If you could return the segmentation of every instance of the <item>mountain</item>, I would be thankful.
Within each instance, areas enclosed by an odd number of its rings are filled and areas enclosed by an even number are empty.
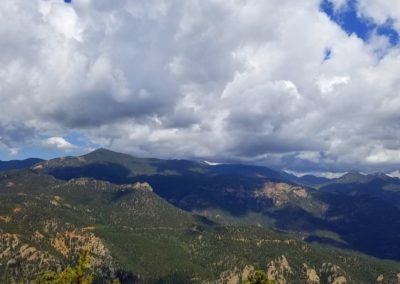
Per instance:
[[[0,161],[0,171],[12,170],[21,169],[27,169],[38,163],[43,162],[44,160],[36,158],[28,158],[30,159],[20,160]]]
[[[0,261],[0,283],[28,282],[47,270],[59,270],[72,262],[83,247],[88,248],[92,256],[91,269],[95,276],[95,283],[109,283],[116,276],[124,283],[238,283],[255,269],[267,269],[271,278],[281,283],[347,283],[372,283],[381,276],[389,283],[396,283],[399,279],[400,267],[398,262],[380,260],[347,250],[307,243],[300,237],[251,225],[229,226],[219,224],[196,214],[179,209],[157,195],[153,185],[145,182],[118,185],[90,178],[75,178],[67,181],[57,179],[49,175],[28,170],[0,172]],[[270,196],[271,200],[280,206],[285,202],[302,203],[301,197],[309,192],[299,186],[287,187],[282,184],[273,189],[272,184],[258,193],[260,199]]]
[[[311,175],[306,175],[299,177],[288,173],[283,171],[282,173],[281,171],[281,176],[285,178],[288,181],[296,183],[300,185],[308,186],[310,187],[314,187],[323,184],[327,183],[332,179],[330,179],[323,177],[319,177]]]
[[[400,208],[400,179],[388,176],[382,173],[378,173],[365,175],[356,172],[352,172],[341,177],[319,185],[319,189],[320,191],[333,193],[350,196],[355,196],[359,197],[366,196],[385,201],[393,206]]]
[[[268,178],[278,180],[285,180],[285,177],[279,172],[266,167],[240,164],[221,164],[210,167],[210,171],[220,174],[232,174],[230,175],[237,174],[247,176]]]
[[[342,248],[356,250],[377,257],[400,260],[400,243],[398,242],[400,230],[400,203],[393,196],[398,192],[386,190],[390,194],[383,198],[370,194],[349,194],[347,187],[357,185],[360,190],[366,191],[370,177],[355,173],[351,173],[339,179],[329,180],[315,189],[309,186],[300,185],[281,173],[263,167],[240,165],[224,165],[214,166],[186,160],[172,160],[144,159],[101,149],[83,156],[60,158],[43,162],[34,166],[33,171],[40,174],[48,174],[65,181],[76,178],[87,177],[119,184],[127,184],[148,182],[154,188],[154,193],[173,205],[188,212],[200,215],[214,222],[227,226],[245,226],[252,225],[287,232],[311,242],[331,245]],[[379,177],[383,187],[387,186],[387,181]]]
[[[135,271],[141,272],[140,262],[135,256],[135,251],[130,251],[130,259],[125,259],[124,246],[135,240],[148,246],[148,258],[156,249],[151,247],[152,242],[156,244],[162,236],[159,232],[180,232],[202,224],[200,219],[174,207],[156,195],[148,184],[116,185],[107,182],[84,178],[71,180],[67,182],[57,180],[50,176],[40,175],[27,171],[0,173],[0,198],[2,206],[0,214],[0,244],[2,248],[0,271],[0,282],[9,283],[10,279],[24,281],[34,278],[40,271],[55,270],[64,265],[84,247],[88,247],[94,258],[94,270],[98,271],[97,277],[107,279],[116,273],[126,276],[130,274],[116,269],[116,261],[121,270],[128,261],[135,263]],[[146,237],[150,234],[159,235],[147,243]],[[137,243],[135,248],[142,250],[146,248]],[[155,269],[155,264],[142,269]],[[174,256],[167,253],[165,257],[170,257],[171,262]],[[158,258],[158,263],[166,259]],[[162,257],[163,250],[157,253]],[[162,240],[168,242],[167,237]],[[167,245],[166,249],[172,249]]]
[[[206,171],[208,167],[204,164],[185,160],[165,160],[146,158],[138,158],[125,154],[115,152],[105,149],[98,149],[88,154],[77,157],[65,157],[54,159],[37,164],[33,169],[38,172],[47,173],[64,180],[77,177],[85,177],[89,176],[97,179],[111,181],[117,183],[123,183],[141,176],[153,176],[157,175],[164,176],[174,176],[190,174]]]
[[[115,182],[125,182],[126,180],[141,176],[176,176],[206,174],[227,174],[231,175],[240,174],[241,176],[260,177],[264,177],[279,180],[285,179],[280,172],[265,167],[237,164],[224,164],[212,165],[205,163],[186,160],[165,160],[150,158],[139,158],[101,148],[88,154],[77,157],[64,157],[42,162],[35,167],[34,170],[47,173],[65,180],[78,176],[90,176],[106,180],[112,180]]]
[[[308,186],[314,186],[320,184],[329,182],[330,179],[322,177],[318,177],[311,175],[305,175],[303,176],[298,178],[298,182],[301,184]]]

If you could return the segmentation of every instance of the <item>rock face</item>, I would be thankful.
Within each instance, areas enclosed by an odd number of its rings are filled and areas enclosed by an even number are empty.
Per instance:
[[[271,261],[267,264],[267,276],[269,280],[273,280],[280,284],[286,284],[288,276],[289,276],[293,273],[288,261],[284,255],[281,256],[276,259]]]
[[[109,252],[106,248],[102,241],[91,232],[91,228],[83,228],[79,229],[70,231],[66,231],[62,233],[58,233],[55,237],[50,239],[51,245],[58,251],[66,257],[68,257],[79,254],[80,251],[85,248],[89,250],[93,255],[104,258],[109,256]]]
[[[304,187],[292,185],[285,183],[266,182],[263,187],[255,192],[254,195],[257,198],[267,198],[272,200],[275,206],[280,207],[288,203],[292,200],[299,200],[297,201],[304,200],[302,201],[308,200],[311,198],[310,194]]]
[[[306,199],[307,193],[302,187],[298,186],[292,186],[288,184],[284,183],[279,183],[267,182],[262,189],[261,189],[254,193],[256,197],[266,197],[273,200],[274,205],[279,207],[285,204],[290,201],[289,195],[292,193],[297,192],[296,195]]]
[[[113,268],[113,263],[112,258],[110,252],[101,239],[96,236],[92,231],[92,228],[88,227],[89,228],[75,229],[77,230],[66,231],[62,233],[57,233],[56,236],[50,239],[50,242],[54,249],[56,250],[67,258],[71,258],[77,255],[86,248],[90,252],[91,258],[91,266],[94,271],[98,271],[105,267],[109,268]]]
[[[343,270],[338,266],[334,264],[330,263],[323,263],[321,269],[319,270],[320,274],[321,280],[327,283],[334,284],[346,284],[348,281],[348,277],[345,271]]]
[[[8,280],[15,280],[18,284],[21,279],[30,280],[43,271],[58,271],[63,267],[66,259],[75,259],[83,249],[89,249],[91,257],[91,268],[97,275],[101,275],[107,267],[107,275],[112,273],[113,261],[110,253],[101,240],[92,233],[89,229],[84,228],[78,230],[66,231],[62,233],[58,233],[53,237],[43,232],[35,231],[32,237],[33,244],[24,242],[19,235],[6,233],[0,235],[0,266],[6,267],[7,275],[0,276],[0,283],[3,278]],[[46,248],[52,248],[60,254],[64,256],[64,259],[55,257],[55,255],[46,250],[40,249],[37,247]]]
[[[254,271],[254,267],[250,265],[246,265],[243,269],[244,270],[241,270],[236,267],[233,270],[224,272],[220,275],[218,280],[210,282],[203,282],[203,284],[240,284],[244,282],[248,277],[250,273]]]
[[[107,249],[102,240],[95,235],[92,227],[71,229],[60,232],[61,224],[55,220],[51,219],[38,223],[38,229],[32,233],[29,238],[13,233],[0,233],[0,268],[2,272],[0,275],[0,283],[11,283],[8,281],[19,283],[23,280],[29,282],[45,271],[59,271],[65,266],[68,261],[75,260],[78,255],[85,249],[89,250],[91,258],[91,268],[97,275],[107,277],[111,275],[113,270],[114,264],[110,251]]]
[[[6,215],[2,215],[4,216],[0,216],[0,221],[3,221],[5,223],[10,223],[12,218],[10,217],[12,216]]]
[[[138,182],[133,185],[133,187],[134,189],[139,190],[143,190],[152,192],[153,190],[153,189],[150,185],[149,183],[145,182],[142,183]]]
[[[53,270],[59,269],[61,264],[52,256],[47,252],[39,249],[21,240],[21,237],[16,234],[4,233],[0,235],[0,265],[6,268],[6,275],[0,275],[0,282],[5,283],[3,280],[14,281],[18,280],[21,275],[34,275],[40,271]]]
[[[305,272],[305,279],[304,279],[307,284],[318,284],[320,283],[320,279],[315,269],[308,267],[308,265],[307,264],[303,264]]]
[[[323,263],[320,268],[313,268],[304,263],[303,266],[303,272],[301,278],[304,282],[304,283],[311,284],[327,283],[330,284],[344,284],[348,283],[348,277],[344,271],[338,266],[331,263]]]

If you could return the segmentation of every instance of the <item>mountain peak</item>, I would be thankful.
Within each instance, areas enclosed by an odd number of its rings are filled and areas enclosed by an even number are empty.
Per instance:
[[[344,183],[355,183],[362,182],[360,183],[367,182],[372,178],[370,176],[362,174],[362,173],[355,171],[351,171],[336,179],[337,182]]]
[[[83,157],[89,160],[98,161],[112,161],[122,159],[130,158],[134,158],[134,157],[128,154],[126,154],[114,151],[104,148],[99,148],[87,154],[82,156]]]
[[[114,154],[119,153],[114,151],[113,151],[106,148],[101,148],[103,147],[96,149],[91,152],[90,152],[87,154],[85,155],[98,154],[108,154],[106,153],[110,154],[112,153]]]
[[[341,178],[346,177],[362,177],[367,176],[357,171],[351,171],[349,172],[348,172],[341,177]]]
[[[370,174],[373,176],[377,178],[386,179],[391,177],[389,176],[385,173],[381,172],[377,172],[377,173]]]

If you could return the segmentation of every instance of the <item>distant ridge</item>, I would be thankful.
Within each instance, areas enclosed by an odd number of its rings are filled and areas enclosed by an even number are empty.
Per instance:
[[[27,158],[29,159],[21,160],[16,160],[4,161],[0,161],[0,171],[12,170],[25,169],[29,168],[36,164],[44,161],[43,159],[35,158]]]
[[[400,260],[400,248],[397,235],[400,230],[400,180],[380,174],[365,175],[357,172],[351,172],[337,179],[329,179],[306,176],[301,178],[260,166],[237,164],[206,165],[206,163],[187,160],[166,160],[150,158],[139,158],[101,148],[85,155],[74,157],[64,157],[42,162],[32,167],[33,172],[51,175],[58,179],[66,181],[78,178],[91,178],[122,185],[147,182],[153,187],[154,193],[178,208],[201,215],[214,222],[230,225],[238,224],[245,225],[259,225],[285,231],[303,234],[308,240],[334,244],[340,247],[344,245],[356,250],[375,256]]]

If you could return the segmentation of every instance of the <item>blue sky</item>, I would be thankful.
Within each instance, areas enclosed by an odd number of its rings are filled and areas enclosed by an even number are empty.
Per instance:
[[[19,150],[16,154],[11,153],[8,151],[0,151],[0,156],[3,160],[24,159],[31,157],[46,159],[50,159],[62,156],[70,155],[72,156],[85,154],[99,147],[100,146],[92,143],[82,135],[77,132],[72,132],[61,138],[68,142],[73,146],[69,147],[64,147],[56,143],[50,143],[49,144],[47,140],[51,137],[45,136],[41,137],[40,141],[43,141],[43,143],[27,145]]]
[[[395,29],[393,29],[393,23],[390,19],[383,25],[378,25],[371,19],[360,15],[356,8],[357,2],[356,0],[351,0],[347,1],[347,6],[339,10],[335,11],[334,5],[331,1],[327,0],[323,0],[320,7],[322,11],[326,13],[331,19],[350,35],[354,33],[360,38],[367,42],[373,32],[376,31],[380,35],[386,36],[390,42],[393,46],[399,44],[399,36]]]

